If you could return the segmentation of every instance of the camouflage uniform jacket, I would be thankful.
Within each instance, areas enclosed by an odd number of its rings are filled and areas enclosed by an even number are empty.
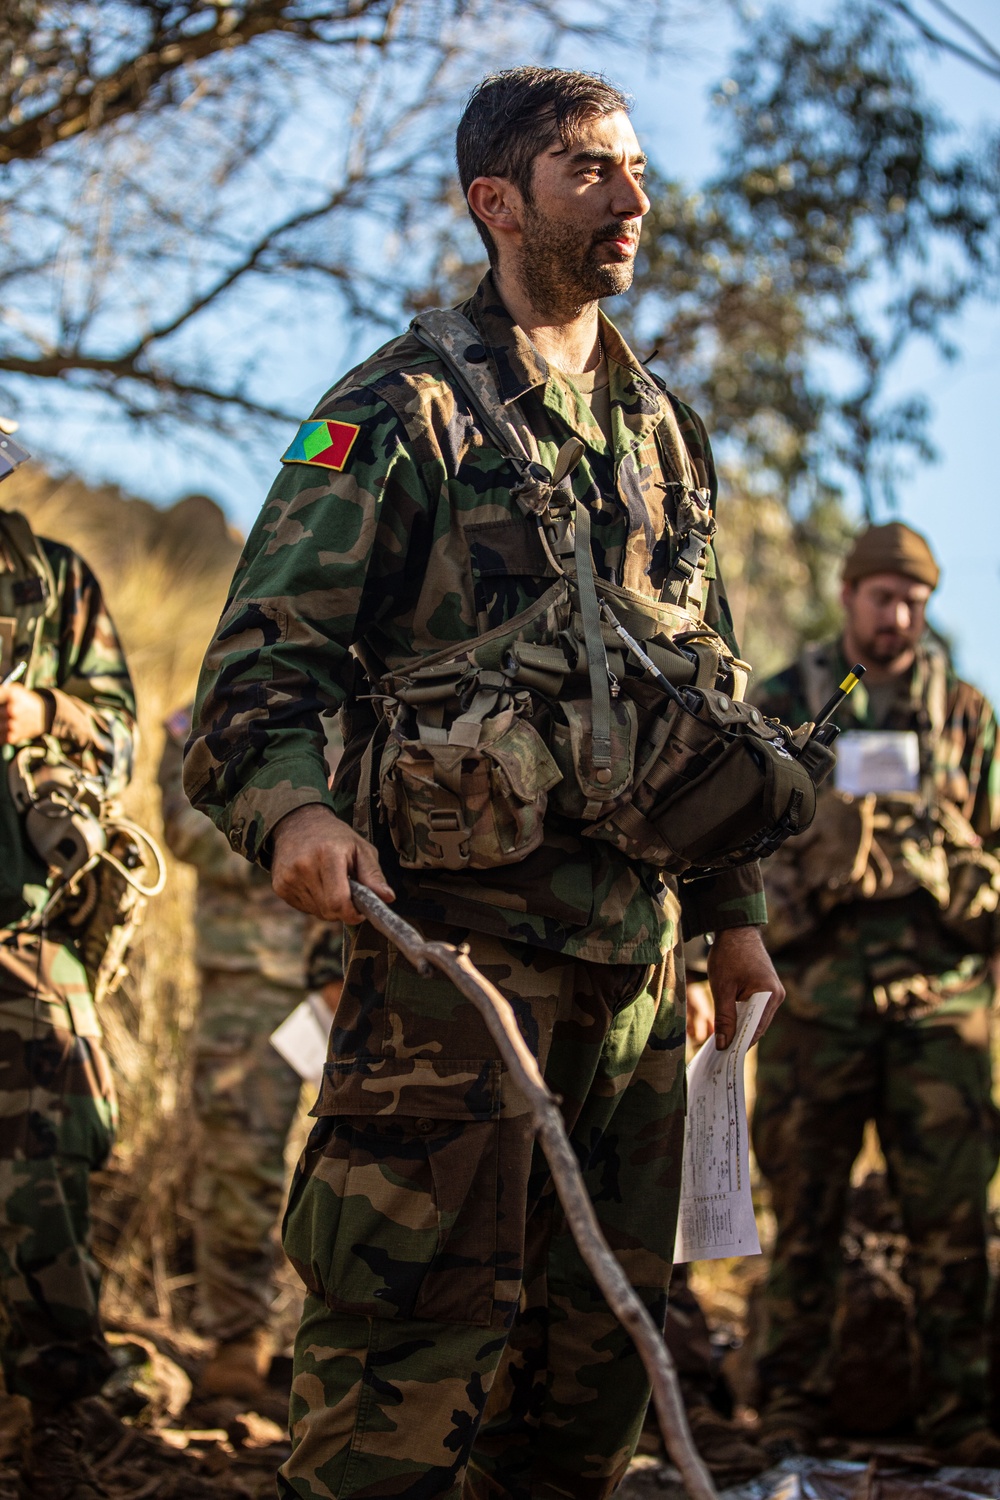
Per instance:
[[[11,644],[14,662],[31,659],[29,669],[22,682],[45,697],[50,707],[49,736],[60,744],[61,751],[103,782],[110,797],[117,794],[127,785],[132,769],[135,716],[134,691],[119,641],[94,575],[80,556],[67,546],[42,537],[36,538],[48,563],[54,587],[34,639],[22,638],[14,618],[17,612],[16,580],[21,572],[0,511],[0,626],[14,625]],[[0,817],[13,838],[21,836],[9,790],[6,765],[17,747],[3,747],[4,768],[0,778]],[[9,860],[0,887],[8,904],[17,902],[19,894],[8,887],[19,878]],[[0,670],[7,676],[12,662],[5,660]]]
[[[57,605],[46,617],[24,684],[47,698],[51,706],[52,718],[49,733],[60,743],[64,751],[103,781],[109,796],[122,791],[131,776],[135,720],[135,697],[124,656],[97,580],[83,559],[68,546],[40,536],[38,540],[52,570]],[[3,575],[13,569],[5,548],[2,516],[0,512],[0,614],[3,614]],[[14,658],[29,653],[15,641]],[[1,668],[6,676],[11,665]]]
[[[315,988],[342,975],[338,942],[332,942],[324,925],[295,910],[274,893],[268,873],[231,849],[226,838],[205,815],[191,806],[182,786],[183,747],[191,728],[191,709],[180,709],[167,722],[164,749],[158,772],[165,840],[174,856],[198,870],[198,892],[195,907],[196,961],[202,970],[257,973],[274,984],[292,989]]]
[[[988,700],[977,688],[960,679],[949,664],[946,670],[946,701],[943,708],[944,732],[931,737],[932,775],[936,790],[958,806],[988,849],[1000,849],[1000,745],[995,714]],[[900,677],[888,714],[876,724],[864,681],[859,684],[834,717],[840,730],[929,730],[931,726],[924,685],[930,680],[928,647],[920,647],[912,671]],[[801,665],[795,663],[757,688],[752,696],[760,707],[786,724],[796,725],[814,716],[815,706],[809,702]],[[831,681],[839,682],[848,674],[849,666],[840,641],[831,641],[811,652]]]
[[[271,830],[283,816],[305,803],[328,802],[350,819],[349,803],[326,789],[317,714],[349,698],[352,644],[385,671],[462,642],[508,620],[549,589],[555,576],[509,491],[514,476],[507,460],[488,442],[464,396],[454,389],[438,357],[408,332],[344,377],[320,403],[315,416],[332,423],[342,449],[305,460],[301,444],[293,445],[245,548],[226,610],[206,658],[184,778],[192,800],[215,818],[235,849],[266,863]],[[577,435],[586,446],[572,479],[576,500],[591,513],[593,562],[599,575],[646,598],[659,599],[657,579],[671,563],[671,506],[678,476],[666,471],[655,434],[664,416],[665,400],[612,325],[602,317],[602,335],[609,366],[614,444],[610,446],[572,382],[547,366],[511,319],[488,276],[463,311],[478,329],[504,403],[519,401],[550,469],[566,438]],[[378,840],[385,870],[408,915],[440,919],[602,963],[655,962],[676,938],[677,894],[653,868],[632,863],[610,846],[547,828],[542,848],[499,871],[417,874],[398,870],[387,835]],[[683,887],[684,921],[693,932],[762,922],[765,915],[758,869],[752,867]],[[694,413],[670,396],[669,404],[700,484],[715,494],[716,479],[705,429]],[[734,645],[726,602],[711,556],[705,619]],[[345,766],[352,763],[353,739],[348,730]]]

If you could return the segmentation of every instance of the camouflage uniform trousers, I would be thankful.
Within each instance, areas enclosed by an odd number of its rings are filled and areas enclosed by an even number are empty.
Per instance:
[[[20,938],[17,947],[0,946],[0,1295],[6,1320],[0,1353],[7,1390],[41,1401],[75,1400],[97,1392],[114,1368],[99,1320],[100,1270],[90,1250],[89,1173],[103,1165],[111,1149],[116,1122],[115,1095],[84,970],[73,950],[52,941]]]
[[[276,1233],[284,1196],[286,1140],[296,1117],[301,1091],[301,1078],[270,1045],[269,1036],[303,998],[305,992],[271,982],[257,972],[203,969],[195,1044],[195,1102],[200,1134],[192,1196],[196,1214],[195,1243],[198,1284],[198,1325],[206,1334],[224,1341],[238,1339],[269,1323],[279,1249]]]
[[[895,1007],[859,1013],[850,1029],[794,1014],[795,990],[759,1045],[753,1143],[777,1219],[777,1238],[766,1291],[768,1333],[760,1368],[762,1410],[820,1427],[830,1390],[834,1349],[831,1331],[841,1259],[840,1247],[851,1168],[861,1146],[865,1121],[874,1119],[910,1246],[907,1274],[914,1296],[922,1363],[916,1400],[919,1430],[927,1440],[948,1445],[986,1421],[987,1188],[998,1161],[998,1117],[991,1100],[989,995],[985,985],[965,996],[963,1006],[909,1019]]]
[[[424,979],[367,925],[355,937],[315,1127],[292,1185],[284,1248],[309,1290],[296,1348],[290,1417],[294,1450],[278,1476],[281,1497],[401,1497],[572,1497],[598,1500],[618,1486],[638,1441],[649,1392],[642,1364],[576,1251],[525,1109],[476,1010],[444,979]],[[560,1105],[603,1231],[654,1319],[663,1326],[676,1219],[684,1122],[684,995],[672,959],[656,967],[595,965],[504,940],[427,924],[425,936],[470,943],[472,959],[507,997]]]

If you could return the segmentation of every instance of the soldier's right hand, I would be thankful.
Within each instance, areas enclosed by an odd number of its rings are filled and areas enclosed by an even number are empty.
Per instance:
[[[382,871],[375,848],[324,805],[314,803],[299,808],[279,820],[273,835],[272,885],[276,893],[291,906],[325,920],[359,924],[363,919],[351,901],[349,879],[353,878],[389,904],[396,898]]]

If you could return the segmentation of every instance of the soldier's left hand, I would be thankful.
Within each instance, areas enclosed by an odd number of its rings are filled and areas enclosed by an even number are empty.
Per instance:
[[[40,737],[46,732],[48,721],[48,704],[42,696],[16,683],[0,685],[0,744],[24,744]]]
[[[708,955],[708,976],[715,1003],[715,1046],[721,1050],[727,1048],[735,1037],[737,1028],[736,1004],[749,1000],[754,993],[770,990],[771,997],[753,1039],[755,1044],[764,1033],[785,996],[785,992],[763,943],[760,929],[756,927],[736,927],[717,933]]]

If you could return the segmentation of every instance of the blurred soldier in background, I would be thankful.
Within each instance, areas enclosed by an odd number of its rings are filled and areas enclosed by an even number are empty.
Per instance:
[[[981,693],[957,677],[941,644],[925,633],[924,611],[940,572],[926,540],[898,521],[859,536],[844,568],[842,638],[804,651],[797,663],[762,687],[755,701],[787,724],[814,717],[856,660],[868,674],[839,711],[838,767],[811,828],[767,862],[769,943],[788,996],[759,1050],[754,1144],[777,1217],[777,1240],[766,1296],[769,1331],[760,1365],[763,1442],[775,1453],[810,1447],[824,1421],[832,1365],[831,1326],[850,1173],[868,1120],[874,1119],[911,1248],[908,1265],[922,1350],[917,1422],[923,1440],[956,1463],[1000,1465],[1000,1443],[988,1426],[986,1392],[986,1192],[998,1155],[997,1117],[991,1101],[990,1013],[997,973],[999,864],[993,855],[1000,828],[1000,768],[994,712]]]
[[[183,747],[192,723],[187,707],[167,720],[165,746],[159,772],[166,843],[176,857],[198,869],[195,923],[200,1002],[195,1044],[194,1094],[201,1135],[193,1191],[199,1329],[217,1341],[216,1351],[200,1375],[201,1394],[261,1401],[272,1354],[269,1326],[278,1251],[274,1234],[283,1199],[285,1144],[297,1113],[302,1079],[269,1043],[269,1036],[310,990],[321,991],[331,1011],[336,1010],[342,979],[341,932],[294,910],[273,893],[268,873],[236,854],[210,820],[191,806],[181,786]]]
[[[30,1398],[32,1417],[20,1493],[40,1500],[96,1500],[99,1492],[86,1459],[88,1404],[114,1369],[98,1318],[99,1269],[90,1249],[89,1174],[104,1163],[111,1148],[116,1122],[115,1096],[87,971],[68,923],[68,904],[56,905],[58,847],[45,859],[31,836],[31,816],[47,820],[35,834],[54,829],[69,853],[86,832],[97,847],[97,819],[72,821],[40,792],[47,770],[88,774],[101,802],[123,788],[131,774],[135,705],[127,667],[98,583],[83,560],[68,547],[34,534],[24,516],[6,510],[0,513],[0,811],[3,856],[0,882],[0,1292],[6,1322],[0,1348],[6,1390]],[[20,785],[28,787],[30,813],[15,803],[15,755],[26,746],[34,750]],[[0,478],[21,458],[9,439],[0,443]]]

